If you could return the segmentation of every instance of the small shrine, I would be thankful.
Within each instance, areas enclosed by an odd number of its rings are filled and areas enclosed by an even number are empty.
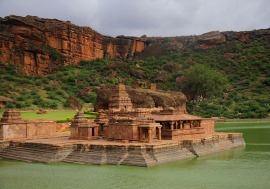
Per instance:
[[[85,117],[83,112],[81,111],[79,111],[74,117],[74,119],[70,127],[71,134],[70,139],[88,140],[94,139],[98,139],[98,125],[94,124],[95,125],[90,125],[88,121]]]

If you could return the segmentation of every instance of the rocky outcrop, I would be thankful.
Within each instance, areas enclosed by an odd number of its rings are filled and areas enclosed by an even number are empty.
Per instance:
[[[225,36],[220,32],[216,31],[211,31],[213,32],[210,32],[203,34],[198,37],[198,42],[197,40],[198,45],[202,48],[207,48],[218,45],[219,44],[221,44],[225,42],[226,40]]]
[[[146,44],[142,38],[119,36],[116,38],[105,36],[88,27],[80,27],[73,24],[68,21],[64,22],[56,19],[44,19],[33,16],[20,17],[18,16],[9,16],[4,18],[0,18],[0,62],[20,65],[20,69],[27,75],[45,75],[51,72],[60,66],[72,65],[77,64],[82,60],[91,60],[99,58],[125,58],[132,57],[137,53],[141,52],[145,48]]]
[[[166,37],[148,37],[145,43],[149,44],[145,50],[136,57],[139,59],[144,59],[153,56],[158,57],[163,56],[169,53],[176,53],[180,51],[178,50],[184,49],[190,47],[199,49],[203,49],[214,48],[227,42],[233,41],[243,43],[247,43],[250,39],[257,38],[264,36],[270,35],[270,28],[264,29],[249,31],[238,32],[230,31],[223,32],[215,31],[209,32],[201,35],[193,36],[188,36]]]
[[[147,108],[162,107],[164,108],[169,107],[173,107],[178,108],[179,106],[182,110],[186,110],[186,98],[184,94],[180,92],[167,91],[151,90],[150,89],[134,88],[126,86],[126,90],[129,95],[130,98],[134,108]],[[96,110],[103,109],[108,109],[109,101],[109,100],[113,93],[113,87],[107,86],[103,86],[98,90],[97,99],[95,107]]]

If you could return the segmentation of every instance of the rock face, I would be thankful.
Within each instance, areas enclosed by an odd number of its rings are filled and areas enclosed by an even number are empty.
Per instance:
[[[146,46],[146,44],[142,38],[120,36],[116,38],[105,36],[102,35],[88,27],[80,27],[73,24],[68,21],[65,22],[54,19],[44,19],[33,16],[20,17],[18,16],[9,16],[4,18],[0,18],[0,62],[19,65],[24,73],[28,75],[46,75],[58,67],[63,66],[76,64],[82,60],[91,60],[99,58],[124,58],[133,57],[136,53],[140,53]]]
[[[238,32],[230,31],[224,32],[214,31],[203,34],[202,35],[169,37],[149,37],[146,39],[146,43],[149,44],[143,51],[142,53],[138,54],[137,58],[144,59],[153,56],[158,57],[163,56],[169,53],[174,52],[172,53],[179,51],[179,49],[184,49],[190,47],[201,49],[214,48],[227,42],[232,41],[240,42],[244,43],[251,39],[260,37],[270,35],[270,28],[264,29],[249,31]]]
[[[225,36],[220,32],[216,31],[211,31],[213,32],[210,32],[200,35],[198,40],[197,43],[198,43],[200,47],[204,48],[208,48],[212,46],[216,46],[217,44],[221,44],[225,42],[226,40]]]
[[[88,27],[79,27],[67,21],[66,22],[54,19],[45,19],[32,16],[21,17],[19,16],[10,16],[3,18],[0,17],[0,62],[8,64],[14,64],[19,65],[19,70],[28,75],[45,75],[62,66],[78,64],[82,60],[91,60],[99,58],[119,58],[121,59],[132,58],[136,55],[137,58],[146,58],[152,56],[162,56],[167,53],[174,52],[189,46],[193,46],[196,48],[213,48],[226,42],[232,40],[236,40],[240,42],[246,42],[250,39],[256,37],[270,34],[270,29],[264,29],[245,32],[220,32],[216,31],[210,32],[197,36],[159,37],[148,37],[144,36],[140,38],[135,37],[119,36],[115,38],[105,36]]]

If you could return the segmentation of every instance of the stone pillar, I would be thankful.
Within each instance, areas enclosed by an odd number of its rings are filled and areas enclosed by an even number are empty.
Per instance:
[[[170,129],[173,130],[174,124],[174,122],[169,122],[170,124]]]
[[[139,128],[139,141],[142,142],[143,140],[143,132],[142,128]]]
[[[158,127],[158,140],[161,140],[161,127]]]
[[[191,128],[194,129],[194,121],[191,121]]]
[[[87,130],[87,137],[88,139],[92,137],[92,128],[88,127]]]
[[[151,143],[152,141],[152,128],[148,128],[148,143]]]

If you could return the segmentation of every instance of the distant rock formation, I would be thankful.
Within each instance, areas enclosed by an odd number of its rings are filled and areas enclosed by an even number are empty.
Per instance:
[[[145,48],[146,44],[142,38],[119,36],[116,38],[105,36],[88,27],[80,27],[73,24],[68,21],[64,22],[56,19],[45,19],[32,16],[21,17],[19,16],[9,16],[4,18],[0,18],[0,62],[14,64],[18,64],[21,68],[22,72],[28,75],[45,75],[56,69],[60,66],[72,65],[77,64],[82,60],[91,60],[99,58],[124,58],[132,57],[137,53],[141,52]]]
[[[225,36],[220,32],[216,31],[211,31],[213,32],[210,32],[200,35],[198,39],[198,42],[197,42],[200,46],[200,47],[204,48],[208,48],[212,46],[216,46],[215,45],[224,43],[226,40]]]
[[[142,53],[138,54],[137,58],[141,58],[143,59],[149,57],[154,56],[158,57],[166,55],[167,53],[176,52],[180,49],[184,49],[191,46],[195,48],[201,49],[214,48],[227,42],[232,41],[244,43],[251,39],[256,38],[263,36],[270,35],[270,28],[264,29],[249,31],[236,32],[232,31],[228,31],[224,32],[214,31],[210,32],[200,35],[185,36],[167,37],[147,37],[146,43],[151,45],[147,46]]]
[[[89,27],[80,27],[68,21],[64,22],[56,19],[49,19],[39,18],[35,16],[30,16],[22,17],[13,15],[3,18],[0,17],[0,62],[8,64],[14,64],[19,65],[19,70],[26,75],[45,75],[53,71],[62,66],[72,65],[76,65],[82,60],[92,60],[100,58],[117,58],[121,59],[132,58],[146,58],[152,56],[162,56],[167,53],[174,52],[180,49],[190,46],[197,48],[213,48],[228,41],[235,40],[241,42],[246,42],[251,38],[266,35],[270,35],[270,29],[264,29],[245,32],[221,32],[215,31],[196,36],[160,37],[149,37],[145,36],[139,37],[118,36],[115,38],[103,35],[94,30]]]

